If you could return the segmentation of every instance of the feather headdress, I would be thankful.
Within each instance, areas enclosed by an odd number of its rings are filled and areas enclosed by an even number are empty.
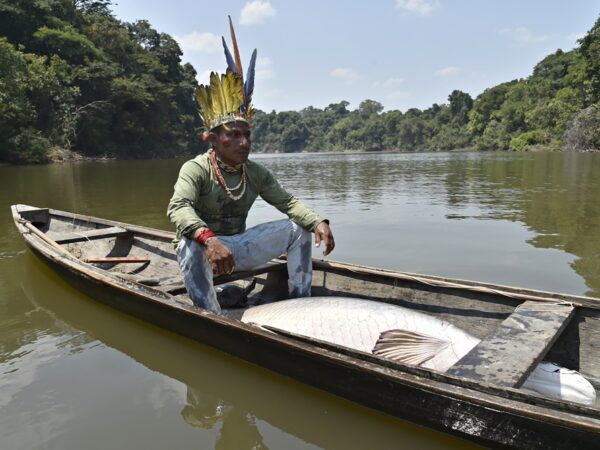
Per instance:
[[[244,82],[241,60],[231,17],[229,15],[229,21],[233,50],[233,57],[223,36],[222,40],[227,66],[226,73],[221,75],[211,71],[209,85],[199,85],[196,91],[196,98],[204,124],[206,132],[226,123],[234,121],[244,121],[250,123],[254,111],[251,104],[254,87],[255,66],[257,50],[253,51],[250,63],[247,70],[246,81]]]

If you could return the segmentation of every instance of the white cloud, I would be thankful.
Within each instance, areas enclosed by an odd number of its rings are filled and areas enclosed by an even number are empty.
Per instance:
[[[396,0],[396,7],[410,12],[414,12],[424,16],[430,14],[433,10],[437,9],[439,5],[438,1],[422,0]]]
[[[517,28],[506,28],[499,30],[500,34],[508,35],[514,40],[519,43],[527,44],[538,43],[548,40],[548,35],[534,35],[528,28],[524,27],[519,27]]]
[[[210,82],[210,76],[211,70],[206,70],[202,72],[198,74],[197,73],[196,79],[200,85],[201,84],[208,85]]]
[[[434,75],[441,77],[452,76],[457,75],[461,73],[461,69],[457,67],[453,66],[449,66],[436,71]]]
[[[209,32],[197,33],[199,32],[194,32],[181,36],[175,36],[175,38],[184,52],[189,51],[195,51],[207,53],[214,53],[220,51],[222,47],[221,38],[214,34]]]
[[[375,87],[392,87],[400,85],[404,80],[403,78],[395,77],[390,77],[383,81],[376,80],[378,81],[373,82],[372,86]]]
[[[265,80],[270,79],[274,77],[274,73],[272,67],[272,61],[267,57],[258,57],[256,63],[256,71],[255,75],[257,80]]]
[[[335,68],[329,73],[333,77],[339,79],[349,84],[356,81],[361,78],[353,69],[347,68]]]
[[[241,11],[239,21],[240,24],[249,26],[262,24],[268,18],[276,15],[276,11],[269,1],[255,0],[245,4]]]

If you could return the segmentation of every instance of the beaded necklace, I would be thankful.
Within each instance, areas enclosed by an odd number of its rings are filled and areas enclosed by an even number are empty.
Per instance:
[[[212,169],[216,177],[219,184],[225,191],[229,198],[235,201],[239,200],[245,194],[247,182],[245,171],[245,166],[246,165],[242,164],[241,173],[241,178],[239,183],[235,187],[229,188],[227,185],[225,180],[222,175],[217,163],[215,154],[214,150],[211,150],[209,155]],[[237,191],[241,187],[241,191],[238,195],[234,195],[231,191]]]

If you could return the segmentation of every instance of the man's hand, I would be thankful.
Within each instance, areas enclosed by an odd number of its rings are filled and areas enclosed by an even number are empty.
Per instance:
[[[326,256],[329,255],[333,250],[335,246],[334,238],[328,223],[324,221],[318,224],[314,231],[315,235],[315,243],[316,247],[320,247],[321,242],[325,242],[325,248],[322,255]]]
[[[235,264],[233,255],[229,248],[225,245],[216,237],[212,237],[206,240],[206,255],[212,267],[213,273],[215,275],[229,274],[233,272]]]

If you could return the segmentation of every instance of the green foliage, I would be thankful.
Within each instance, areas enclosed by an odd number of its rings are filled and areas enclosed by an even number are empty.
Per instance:
[[[65,122],[77,91],[75,88],[65,86],[60,76],[65,72],[64,62],[58,58],[48,58],[17,51],[5,38],[0,38],[0,160],[12,162],[42,162],[46,160],[45,153],[52,141],[59,143],[69,134],[61,131],[67,126]]]
[[[201,147],[199,136],[199,118],[193,96],[197,84],[193,67],[181,64],[181,51],[175,40],[167,34],[157,32],[145,20],[130,24],[118,22],[111,14],[109,0],[0,0],[0,66],[0,160],[19,163],[45,161],[51,148],[53,154],[65,154],[57,149],[73,150],[88,156],[106,155],[127,158],[143,158],[196,153]]]
[[[373,100],[364,100],[354,112],[347,109],[349,103],[345,101],[327,106],[323,110],[312,107],[306,108],[299,112],[261,113],[255,119],[254,140],[254,148],[260,151],[277,151],[281,152],[302,151],[344,151],[412,150],[465,148],[470,145],[470,136],[465,126],[473,101],[468,94],[455,90],[450,96],[451,105],[435,105],[425,111],[411,109],[404,114],[396,110],[385,112],[382,104]]]
[[[580,50],[585,62],[585,72],[587,76],[586,85],[586,106],[600,101],[600,18],[598,18],[593,27],[580,42],[581,43]]]
[[[507,94],[514,82],[501,84],[489,89],[485,90],[481,95],[477,97],[469,114],[468,130],[476,137],[482,137],[487,127],[492,124],[498,121],[498,112],[500,108],[505,102]]]
[[[71,26],[66,26],[61,29],[54,29],[43,26],[38,29],[32,36],[38,45],[40,53],[50,55],[48,56],[56,55],[71,63],[83,63],[86,58],[100,57],[101,53],[87,37],[78,32]]]
[[[199,139],[201,125],[194,98],[197,71],[189,64],[181,65],[181,50],[173,37],[155,30],[146,20],[123,24],[111,14],[111,0],[0,0],[0,160],[18,163],[44,162],[52,155],[64,155],[73,150],[85,156],[113,156],[123,158],[146,158],[193,154],[205,148]],[[274,152],[323,151],[442,150],[470,147],[481,149],[525,151],[534,148],[589,150],[600,148],[600,17],[577,48],[568,52],[558,50],[535,65],[531,76],[490,87],[474,99],[467,93],[453,89],[446,104],[435,104],[426,110],[386,111],[381,103],[367,98],[353,111],[346,101],[331,104],[323,109],[308,107],[300,111],[270,112],[255,111],[253,142],[255,151]]]
[[[496,86],[487,90],[476,99],[469,115],[468,129],[472,136],[472,142],[478,149],[511,149],[521,151],[537,147],[556,149],[564,148],[579,149],[600,148],[595,137],[595,130],[600,129],[600,121],[594,109],[586,109],[600,100],[600,18],[591,30],[580,42],[580,47],[566,53],[560,50],[546,57],[535,66],[532,75],[524,80],[518,80]]]
[[[449,108],[452,114],[453,118],[457,123],[461,125],[465,125],[468,121],[468,115],[473,106],[473,100],[469,94],[456,90],[454,90],[448,97],[449,104]]]
[[[543,143],[544,140],[541,132],[537,130],[525,132],[512,138],[509,145],[510,149],[514,151],[524,151],[529,150],[533,146],[537,144]]]

